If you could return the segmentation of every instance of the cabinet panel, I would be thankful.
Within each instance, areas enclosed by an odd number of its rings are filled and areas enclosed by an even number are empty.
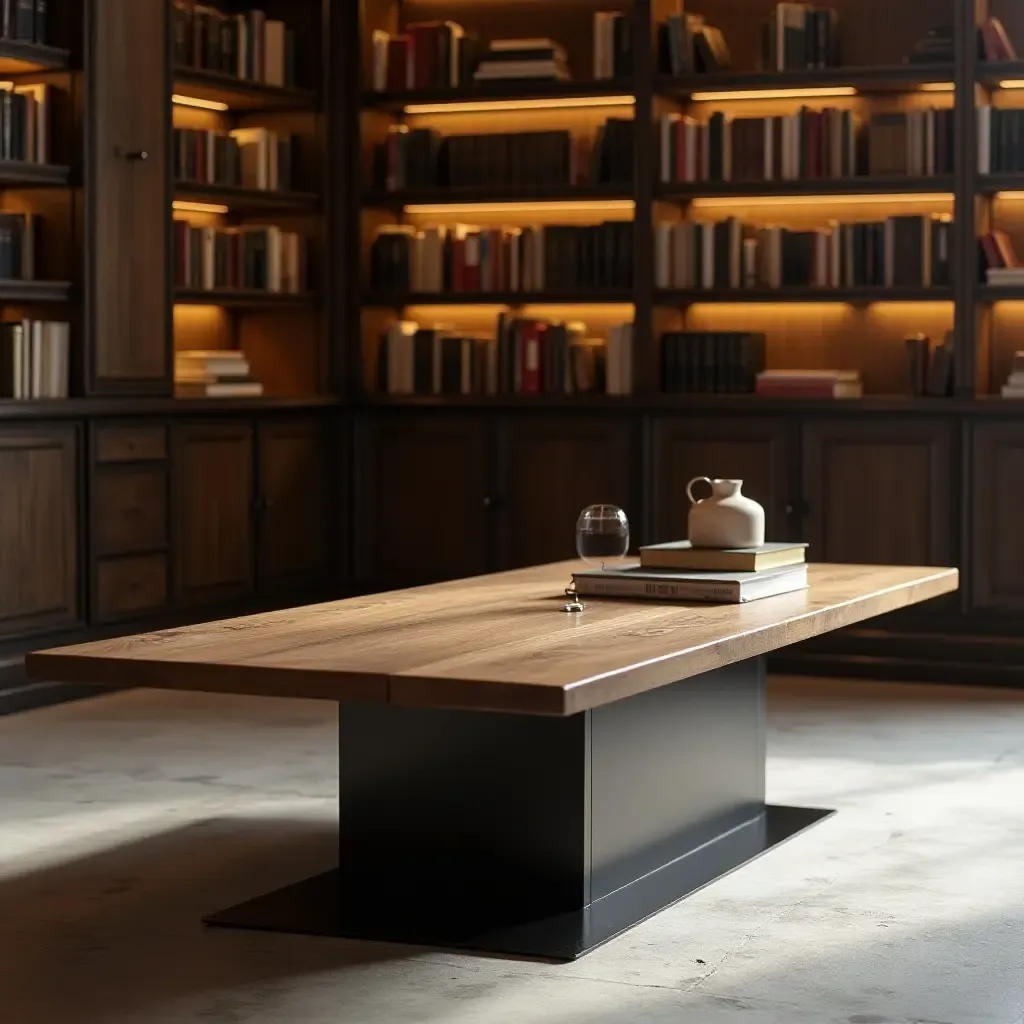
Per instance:
[[[7,429],[0,431],[0,620],[0,637],[75,624],[79,620],[78,581],[77,434],[73,427],[49,427],[29,430]]]
[[[168,594],[167,556],[159,554],[100,560],[96,565],[93,616],[97,622],[106,622],[133,617],[163,609],[167,602]]]
[[[360,578],[382,586],[427,582],[475,575],[487,571],[486,527],[490,502],[486,472],[485,422],[481,417],[434,413],[427,416],[389,416],[369,424],[360,442],[358,481],[362,538],[356,552]]]
[[[252,591],[254,582],[253,476],[253,433],[249,424],[189,424],[174,429],[173,465],[175,522],[175,594],[184,602],[205,602],[245,596]]]
[[[162,548],[167,545],[167,490],[166,471],[163,465],[101,466],[93,476],[93,540],[97,555],[125,554]]]
[[[952,436],[949,424],[937,421],[856,423],[820,420],[804,425],[803,486],[809,509],[805,530],[811,546],[808,557],[814,561],[878,564],[956,564],[952,543],[955,506],[951,485]]]
[[[590,504],[612,504],[621,507],[631,519],[631,529],[634,533],[641,522],[633,485],[633,425],[626,420],[608,417],[531,416],[522,419],[509,417],[502,425],[501,461],[503,466],[502,498],[498,507],[500,568],[511,568],[575,558],[575,525],[579,512]]]
[[[136,462],[166,459],[167,449],[166,428],[159,426],[136,426],[125,427],[97,427],[95,431],[95,460],[100,463],[113,463]]]
[[[1024,530],[1021,525],[1024,506],[1024,424],[982,423],[974,427],[972,441],[973,484],[972,489],[970,603],[976,609],[1019,611],[1024,609]]]
[[[318,421],[260,424],[258,436],[259,498],[258,569],[260,586],[266,590],[312,585],[326,578],[332,563],[328,531],[329,482],[333,479],[324,429]]]
[[[89,74],[93,91],[90,110],[94,132],[89,180],[91,195],[88,237],[93,247],[89,265],[94,315],[91,385],[95,390],[124,389],[151,391],[169,386],[168,303],[169,201],[166,158],[169,123],[167,19],[170,6],[165,0],[93,0],[93,31]]]
[[[690,503],[686,491],[687,484],[695,477],[702,476],[743,480],[743,493],[762,504],[766,514],[766,539],[775,541],[791,539],[786,507],[794,490],[791,485],[789,431],[785,423],[775,418],[736,419],[681,417],[655,420],[653,431],[654,519],[655,542],[685,539]]]

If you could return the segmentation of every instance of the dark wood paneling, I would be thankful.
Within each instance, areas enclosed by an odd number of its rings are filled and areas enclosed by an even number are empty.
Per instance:
[[[842,422],[823,419],[806,423],[803,430],[803,492],[809,508],[804,531],[811,546],[808,557],[814,561],[879,564],[952,565],[957,563],[952,542],[955,505],[951,483],[952,431],[949,423],[937,420],[909,422]]]
[[[248,595],[254,587],[253,466],[253,431],[248,423],[236,424],[192,424],[175,427],[173,437],[173,476],[175,552],[175,594],[182,602],[211,602]]]
[[[363,531],[356,548],[359,577],[381,586],[471,576],[487,570],[487,520],[491,502],[486,471],[486,428],[484,418],[432,412],[422,416],[383,417],[368,424],[360,439],[359,467],[356,485]]]
[[[622,508],[635,524],[641,522],[632,481],[634,424],[622,417],[584,417],[552,415],[508,418],[501,424],[502,488],[498,509],[499,568],[509,568],[546,563],[575,557],[575,523],[580,512],[590,504],[612,504]]]
[[[93,619],[98,622],[108,622],[152,613],[162,610],[168,602],[168,572],[167,557],[159,554],[100,560],[95,567],[95,585],[93,603]]]
[[[154,390],[169,387],[168,304],[169,212],[166,154],[170,108],[168,91],[166,23],[170,6],[165,0],[94,0],[92,46],[88,77],[94,144],[91,151],[90,188],[91,295],[94,324],[91,387],[95,390]]]
[[[92,501],[94,555],[102,556],[155,550],[166,546],[168,538],[167,517],[167,474],[163,464],[102,467],[94,474]]]
[[[0,638],[73,625],[80,619],[78,595],[77,431],[69,425],[0,431],[0,617]]]
[[[1024,511],[1024,424],[979,423],[974,427],[971,452],[973,473],[970,533],[972,540],[969,598],[972,608],[1008,611],[1024,611],[1024,529],[1021,524]]]
[[[789,427],[784,420],[769,417],[740,419],[679,417],[655,420],[653,431],[653,486],[655,541],[660,542],[686,538],[690,503],[686,490],[689,481],[698,476],[744,480],[743,493],[764,505],[766,517],[766,537],[770,540],[791,539],[787,507],[794,493],[790,472],[791,452]]]
[[[326,438],[322,423],[313,419],[293,422],[261,424],[258,433],[258,501],[259,517],[258,540],[258,574],[260,587],[265,590],[292,589],[322,582],[329,574],[331,545],[328,537],[330,476]]]
[[[102,463],[136,462],[165,459],[167,452],[167,433],[165,427],[136,425],[129,427],[100,427],[95,430],[95,461]]]

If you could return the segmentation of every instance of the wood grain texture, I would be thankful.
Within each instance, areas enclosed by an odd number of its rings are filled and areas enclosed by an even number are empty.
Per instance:
[[[577,563],[565,562],[465,580],[80,645],[29,655],[25,662],[32,677],[49,680],[340,700],[363,699],[397,704],[563,715],[590,709],[734,662],[780,649],[798,641],[955,590],[959,583],[957,569],[877,566],[811,565],[809,590],[737,606],[696,605],[592,600],[580,616],[560,613],[561,593]]]

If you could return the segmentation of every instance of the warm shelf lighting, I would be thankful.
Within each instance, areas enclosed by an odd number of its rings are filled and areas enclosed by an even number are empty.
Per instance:
[[[180,200],[176,200],[172,203],[174,211],[209,214],[225,214],[229,212],[229,207],[225,205]]]
[[[404,207],[405,213],[412,215],[452,215],[493,214],[535,212],[542,214],[569,212],[633,212],[635,207],[634,200],[622,199],[620,200],[572,200],[556,201],[482,202],[423,204],[409,204]]]
[[[1002,89],[1014,90],[1015,89],[1024,89],[1024,79],[1014,79],[1012,80],[1003,80],[998,83],[998,87]]]
[[[620,95],[618,96],[588,96],[555,98],[511,99],[501,100],[427,103],[406,105],[404,109],[405,115],[510,112],[541,110],[631,106],[636,105],[634,96]]]
[[[857,90],[851,86],[791,88],[774,89],[695,92],[690,97],[693,102],[744,100],[766,100],[852,96],[857,94]]]
[[[178,94],[172,95],[172,103],[179,106],[195,108],[214,111],[223,112],[229,109],[228,104],[223,102],[194,97]]]
[[[1017,200],[1024,199],[1024,191],[999,191],[994,194],[995,199]]]
[[[919,91],[926,92],[934,92],[939,93],[952,92],[956,89],[954,83],[950,82],[933,82],[931,83],[924,83],[919,86]]]
[[[932,204],[952,201],[953,197],[952,193],[940,193],[855,194],[808,194],[788,196],[772,195],[705,197],[694,198],[691,204],[694,208],[791,205],[887,204],[926,203]]]

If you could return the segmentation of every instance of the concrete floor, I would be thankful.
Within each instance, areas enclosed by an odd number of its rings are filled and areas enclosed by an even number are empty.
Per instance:
[[[410,1022],[542,1024],[694,1022],[698,1024],[1021,1024],[1024,1020],[1024,694],[774,679],[770,715],[769,797],[777,801],[839,807],[839,815],[569,966],[465,956],[429,950],[202,928],[200,915],[328,867],[333,858],[335,718],[324,704],[138,691],[0,719],[0,1020],[14,1024],[250,1024],[406,1024]]]

